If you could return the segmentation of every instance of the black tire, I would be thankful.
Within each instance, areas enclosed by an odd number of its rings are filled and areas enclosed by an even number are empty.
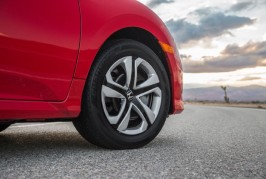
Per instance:
[[[80,134],[88,141],[98,146],[111,149],[130,149],[142,147],[150,142],[157,136],[164,124],[168,114],[170,103],[170,87],[166,71],[162,63],[156,54],[149,48],[145,45],[136,41],[124,39],[111,42],[107,45],[105,49],[97,56],[88,76],[83,94],[82,109],[79,118],[73,121],[74,125]],[[133,128],[129,128],[129,124],[136,122],[139,126],[147,122],[148,128],[143,131],[134,135],[130,135],[119,132],[117,128],[118,124],[111,125],[107,118],[107,116],[103,109],[106,104],[102,102],[103,87],[106,82],[107,78],[106,76],[112,65],[122,58],[127,56],[132,57],[132,69],[135,69],[136,61],[135,56],[145,60],[152,68],[148,69],[154,69],[159,80],[156,86],[158,85],[160,96],[152,92],[151,97],[144,96],[150,101],[152,101],[152,105],[158,105],[159,103],[153,103],[153,100],[160,99],[161,104],[159,110],[156,111],[157,115],[153,123],[149,120],[144,120],[146,114],[141,115],[136,113],[132,112],[133,108],[127,109],[125,106],[122,116],[124,115],[128,109],[130,117],[130,122],[128,122],[128,129],[135,129]],[[139,82],[138,76],[141,70],[145,68],[146,63],[144,63],[143,68],[141,65],[137,66],[137,78],[136,80],[132,78],[134,84],[134,80]],[[133,103],[131,105],[137,104],[136,100],[132,98],[136,103],[128,97],[126,100],[125,105]],[[140,105],[139,110],[143,109]],[[121,101],[126,99],[120,99],[120,105]],[[133,76],[133,72],[129,76]],[[133,114],[135,118],[131,118]],[[135,93],[140,92],[136,90]]]
[[[2,123],[0,123],[0,132],[4,131],[6,129],[10,126],[10,124]]]

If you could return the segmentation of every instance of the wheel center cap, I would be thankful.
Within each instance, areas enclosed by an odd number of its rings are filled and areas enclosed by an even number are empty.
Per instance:
[[[127,93],[127,97],[129,101],[132,101],[134,96],[133,92],[131,91],[133,90],[128,89],[126,93]]]

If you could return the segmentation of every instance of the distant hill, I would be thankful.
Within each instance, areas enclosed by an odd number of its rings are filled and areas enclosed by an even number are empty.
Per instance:
[[[253,85],[253,86],[238,87],[234,87],[228,86],[227,88],[227,92],[228,96],[230,99],[230,101],[241,102],[249,102],[256,101],[265,102],[266,100],[266,87]],[[224,101],[224,91],[218,86],[214,87],[210,87],[194,88],[184,89],[183,98],[186,101]]]

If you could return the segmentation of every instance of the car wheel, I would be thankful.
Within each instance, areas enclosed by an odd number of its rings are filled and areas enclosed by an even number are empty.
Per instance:
[[[10,124],[2,123],[0,123],[0,132],[4,131],[6,129],[10,126]]]
[[[74,125],[79,132],[85,139],[94,144],[105,148],[116,149],[129,149],[141,147],[148,143],[155,138],[160,131],[165,121],[168,114],[170,102],[170,89],[167,74],[162,63],[156,54],[149,48],[145,45],[136,41],[130,40],[118,40],[110,43],[100,52],[91,68],[86,84],[83,95],[83,99],[81,113],[78,119],[74,120]]]

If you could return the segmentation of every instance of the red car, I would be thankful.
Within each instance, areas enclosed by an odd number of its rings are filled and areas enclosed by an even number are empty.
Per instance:
[[[138,148],[150,142],[159,132],[169,114],[179,113],[183,110],[182,93],[182,69],[179,55],[174,42],[163,22],[149,9],[135,0],[115,0],[111,1],[91,0],[38,0],[1,0],[0,5],[0,131],[4,130],[11,124],[19,122],[72,120],[77,130],[85,139],[94,144],[102,147],[115,149]]]

